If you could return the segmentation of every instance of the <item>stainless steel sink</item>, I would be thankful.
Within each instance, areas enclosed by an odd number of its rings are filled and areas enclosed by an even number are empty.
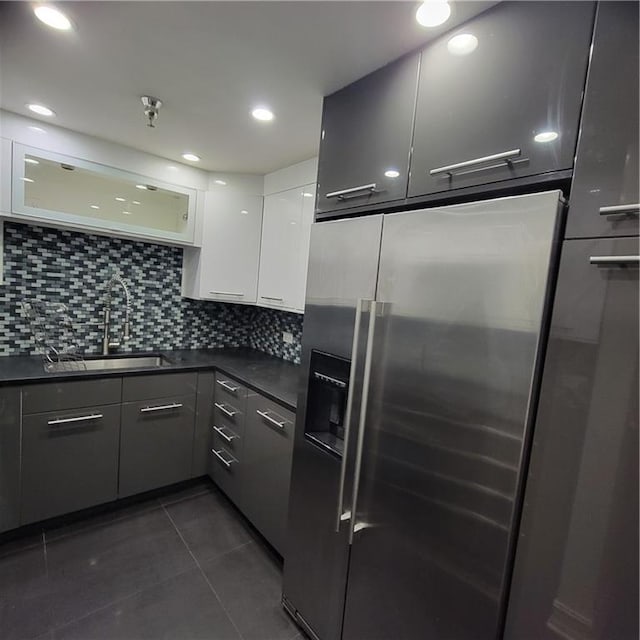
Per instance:
[[[159,368],[164,366],[171,365],[170,361],[162,356],[154,355],[152,356],[136,356],[124,357],[116,356],[83,360],[85,361],[52,363],[47,370],[51,372],[74,371],[81,371],[86,370],[90,371],[103,370],[120,370],[144,368]]]

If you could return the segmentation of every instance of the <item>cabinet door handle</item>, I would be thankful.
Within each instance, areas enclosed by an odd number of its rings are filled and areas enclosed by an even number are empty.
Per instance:
[[[621,265],[639,266],[640,262],[640,256],[636,255],[622,255],[618,256],[591,256],[589,260],[590,264],[598,266]]]
[[[231,418],[235,416],[237,413],[237,411],[230,411],[226,408],[224,404],[220,403],[214,403],[215,406],[226,415]]]
[[[225,428],[221,428],[214,425],[213,427],[216,432],[223,438],[228,442],[231,443],[234,439],[238,438],[238,436],[234,434],[232,436],[228,436],[223,430]]]
[[[209,294],[216,295],[221,295],[239,297],[244,297],[244,293],[229,292],[221,291],[210,291]]]
[[[234,393],[238,391],[239,387],[235,387],[229,384],[228,381],[216,380],[217,384],[218,384],[227,390]]]
[[[599,214],[605,216],[617,214],[634,215],[636,216],[640,214],[640,203],[633,204],[617,205],[600,207]]]
[[[183,403],[170,403],[172,404],[153,406],[144,407],[140,409],[140,413],[143,413],[159,411],[170,410],[183,407]]]
[[[261,296],[260,297],[261,299],[266,300],[281,302],[283,302],[283,298],[279,297]]]
[[[227,461],[223,456],[222,454],[225,450],[216,451],[218,450],[212,449],[211,452],[228,468],[230,468],[233,463],[237,462],[236,458],[231,458],[231,459]]]
[[[328,193],[324,197],[328,199],[335,198],[342,200],[349,198],[359,197],[365,195],[368,193],[377,193],[377,184],[374,183],[357,186]],[[361,192],[368,192],[366,193],[359,193]]]
[[[66,418],[59,418],[48,421],[47,425],[55,425],[85,421],[97,420],[103,418],[103,414],[90,414],[81,416]]]
[[[274,425],[280,428],[280,429],[284,429],[286,424],[286,421],[279,422],[270,416],[269,417],[268,412],[263,412],[259,410],[256,410],[256,413],[269,422]]]
[[[518,148],[482,157],[464,161],[457,163],[436,168],[429,171],[430,175],[434,176],[442,174],[447,174],[452,175],[456,170],[474,166],[480,164],[497,160],[503,160],[508,165],[510,159],[520,156],[522,150]]]

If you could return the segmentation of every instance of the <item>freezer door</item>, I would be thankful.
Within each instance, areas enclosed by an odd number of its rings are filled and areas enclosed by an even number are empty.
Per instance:
[[[391,215],[385,219],[381,250],[372,375],[362,447],[343,635],[344,640],[422,639],[495,640],[498,631],[524,442],[528,428],[551,270],[557,255],[556,237],[562,210],[558,191]]]
[[[301,368],[301,387],[298,400],[289,510],[289,522],[285,552],[283,593],[288,610],[298,616],[309,629],[322,640],[336,640],[340,637],[349,551],[347,539],[349,521],[339,517],[350,510],[351,485],[347,468],[353,457],[364,359],[370,306],[375,295],[383,217],[379,215],[365,218],[314,224],[312,229]],[[317,430],[322,417],[310,412],[324,412],[324,407],[318,407],[318,395],[311,403],[308,394],[310,375],[314,371],[322,376],[313,380],[312,390],[323,381],[347,377],[349,389],[343,407],[335,407],[329,411],[334,421],[337,414],[344,410],[344,449],[331,451],[323,445]],[[346,366],[346,377],[339,360]],[[326,397],[336,399],[333,394],[327,392]]]
[[[505,634],[506,640],[555,640],[562,639],[623,640],[638,638],[638,496],[638,347],[638,238],[567,240],[563,248],[554,310],[541,390]]]

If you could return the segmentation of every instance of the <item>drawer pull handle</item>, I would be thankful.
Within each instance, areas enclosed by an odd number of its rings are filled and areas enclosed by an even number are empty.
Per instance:
[[[430,175],[434,176],[442,174],[449,174],[450,176],[457,170],[496,160],[503,160],[508,166],[510,163],[510,159],[520,156],[521,152],[521,149],[513,149],[511,150],[502,152],[449,165],[448,165],[429,170]]]
[[[88,415],[80,416],[68,418],[60,418],[48,421],[48,425],[55,425],[85,421],[97,420],[103,418],[103,414],[92,414]]]
[[[349,198],[359,197],[368,194],[359,192],[377,193],[377,183],[372,183],[363,185],[349,188],[328,193],[324,196],[328,199],[335,198],[342,200]]]
[[[278,427],[281,429],[285,429],[286,421],[284,421],[280,422],[276,420],[269,415],[268,416],[268,412],[263,412],[257,409],[256,413],[269,422]]]
[[[238,391],[239,387],[230,385],[227,381],[218,380],[215,382],[227,390],[234,393]]]
[[[277,297],[264,296],[260,296],[261,299],[266,300],[274,301],[279,302],[283,302],[283,298]]]
[[[639,202],[634,204],[617,205],[600,207],[599,211],[600,215],[604,216],[618,214],[633,215],[638,216],[640,213],[640,206]]]
[[[220,295],[238,297],[244,297],[244,293],[231,292],[219,291],[210,291],[209,294],[214,295]]]
[[[214,425],[213,427],[216,432],[223,438],[228,442],[230,443],[235,439],[239,437],[235,434],[231,435],[232,436],[227,435],[224,431],[224,427],[222,428],[218,427]]]
[[[229,417],[233,418],[237,413],[237,411],[230,411],[226,408],[224,404],[220,403],[214,403],[215,407],[216,407],[226,415]]]
[[[619,256],[591,256],[589,260],[590,264],[598,266],[600,265],[604,266],[613,265],[627,265],[636,266],[640,265],[640,256],[636,255],[621,255]]]
[[[141,408],[140,411],[142,413],[153,412],[157,411],[170,410],[180,408],[184,405],[181,403],[171,403],[171,404],[155,406],[145,407]]]
[[[224,450],[216,451],[218,450],[212,449],[211,452],[228,468],[230,468],[233,463],[237,462],[238,461],[234,458],[229,459],[231,460],[227,460],[223,457],[222,453],[225,451]]]

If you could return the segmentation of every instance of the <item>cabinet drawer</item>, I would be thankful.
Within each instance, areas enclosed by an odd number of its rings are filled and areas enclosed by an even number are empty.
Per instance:
[[[123,379],[122,392],[122,398],[123,402],[154,399],[188,395],[196,392],[197,386],[197,373],[160,374],[128,377]]]
[[[284,554],[288,508],[291,463],[292,457],[295,417],[293,413],[277,404],[258,395],[249,395],[247,405],[247,416],[243,452],[243,475],[245,508],[246,514],[265,537],[280,553]]]
[[[24,386],[22,393],[24,414],[42,413],[50,411],[71,409],[120,403],[121,399],[122,379],[118,377],[65,382],[49,382]]]
[[[119,496],[123,497],[182,481],[190,477],[195,418],[194,408],[196,396],[190,395],[151,401],[128,403],[122,405],[122,429],[120,443],[120,459]]]
[[[232,404],[240,407],[244,407],[244,401],[247,395],[247,388],[236,380],[219,372],[215,373],[215,381],[214,392],[216,401],[221,402],[228,401]]]
[[[242,458],[242,437],[231,428],[224,425],[214,423],[211,429],[211,447],[214,449],[224,448],[240,462]]]
[[[218,447],[212,446],[210,454],[210,476],[216,484],[236,505],[244,511],[241,486],[242,476],[242,468],[239,461],[235,457],[225,446],[221,445]]]
[[[85,508],[116,499],[117,495],[118,463],[118,445],[120,429],[120,405],[90,407],[72,411],[59,411],[30,415],[23,417],[22,454],[22,488],[21,523],[25,524]]]

